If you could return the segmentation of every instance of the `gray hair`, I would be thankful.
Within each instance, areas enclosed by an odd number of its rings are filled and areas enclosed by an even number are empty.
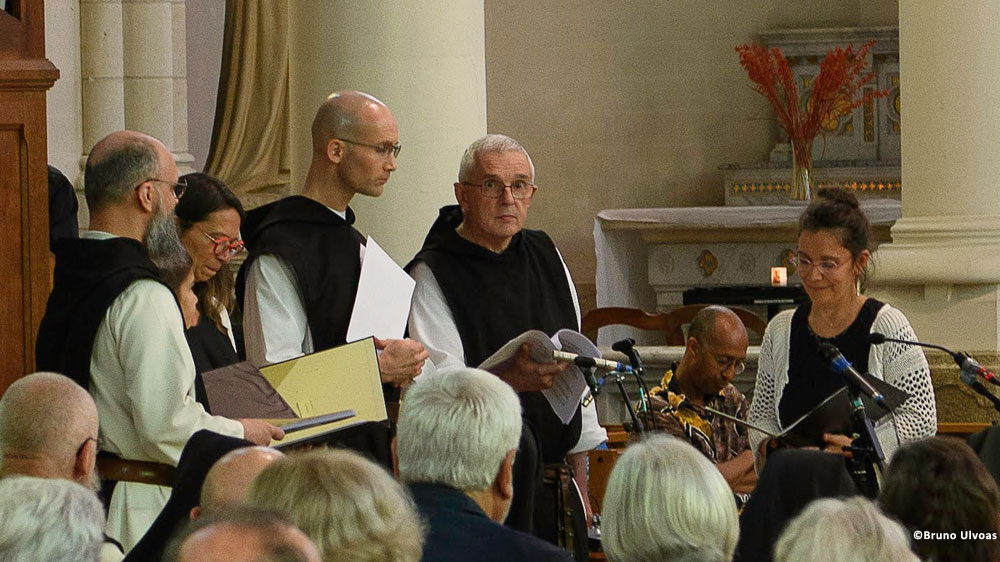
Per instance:
[[[883,514],[873,503],[861,496],[847,499],[824,498],[814,501],[787,525],[775,547],[775,562],[790,562],[804,560],[819,562],[847,560],[859,560],[867,562],[919,562],[918,558],[909,548],[909,539],[903,527]]]
[[[477,156],[481,153],[521,152],[527,159],[530,167],[530,173],[532,184],[535,180],[535,169],[532,159],[526,150],[519,142],[512,138],[501,134],[488,134],[473,142],[465,151],[461,159],[458,175],[459,182],[466,181],[475,165]]]
[[[144,181],[157,177],[160,173],[160,156],[155,139],[143,135],[120,135],[114,138],[108,137],[96,144],[87,161],[85,171],[85,198],[90,209],[95,210],[107,205],[121,203],[127,194]],[[100,145],[108,141],[112,146],[104,148]]]
[[[252,482],[247,499],[249,504],[285,512],[301,530],[314,541],[325,561],[342,560],[356,562],[418,562],[422,556],[423,531],[414,503],[404,487],[381,467],[353,452],[345,450],[322,450],[278,459],[265,468]]]
[[[47,372],[40,372],[25,376],[15,381],[0,398],[0,464],[5,454],[16,453],[24,455],[47,456],[67,462],[72,462],[83,440],[89,437],[96,437],[97,424],[97,410],[89,393],[71,379],[59,374]]]
[[[419,378],[406,394],[400,408],[397,431],[397,448],[400,476],[404,481],[438,483],[466,491],[484,490],[493,484],[508,453],[517,448],[522,430],[521,407],[517,394],[508,384],[488,372],[464,367],[443,370],[435,374]]]
[[[665,560],[680,562],[727,562],[731,560],[738,540],[739,528],[737,512],[731,489],[715,466],[690,444],[672,436],[654,435],[628,448],[618,460],[608,481],[603,512],[602,543],[611,562],[659,562]]]
[[[7,562],[97,562],[100,558],[105,523],[103,508],[96,495],[79,484],[66,480],[18,476],[0,479],[0,560]]]

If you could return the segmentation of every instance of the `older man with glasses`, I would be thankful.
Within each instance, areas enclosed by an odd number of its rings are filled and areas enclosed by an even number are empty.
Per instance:
[[[106,136],[92,148],[85,168],[85,193],[90,213],[90,228],[77,239],[64,239],[56,242],[54,284],[38,334],[36,349],[37,367],[67,375],[92,394],[100,419],[101,450],[126,460],[151,461],[175,465],[186,442],[194,432],[204,429],[265,445],[284,434],[279,428],[258,419],[235,420],[211,415],[194,399],[195,367],[185,337],[181,312],[166,279],[172,273],[190,270],[191,260],[178,235],[173,212],[184,186],[179,184],[177,167],[169,150],[159,140],[136,131],[119,131]],[[110,498],[108,533],[128,549],[141,537],[167,500],[169,489],[137,482],[119,482]]]
[[[454,191],[458,204],[442,208],[421,249],[408,268],[416,283],[409,326],[411,336],[425,345],[436,368],[477,365],[523,331],[537,329],[550,335],[563,328],[579,329],[579,305],[572,279],[555,244],[544,231],[524,229],[527,213],[536,192],[534,166],[526,150],[515,139],[502,135],[487,135],[473,142],[463,154]],[[552,512],[544,509],[551,504],[541,495],[537,510],[531,503],[531,449],[546,464],[570,463],[574,469],[577,483],[587,499],[586,452],[606,441],[606,433],[599,425],[593,404],[578,409],[568,424],[559,419],[540,391],[552,387],[554,378],[567,367],[563,364],[537,363],[523,349],[513,367],[497,375],[518,392],[524,409],[525,425],[515,475],[514,503],[507,521],[512,526],[554,541]]]
[[[664,375],[660,385],[651,390],[651,427],[688,441],[714,463],[739,498],[744,500],[756,484],[753,455],[749,445],[747,429],[733,421],[713,414],[708,408],[746,421],[749,407],[747,399],[730,381],[744,371],[748,344],[747,330],[736,314],[727,308],[719,306],[708,306],[697,313],[690,324],[685,352],[679,364]]]

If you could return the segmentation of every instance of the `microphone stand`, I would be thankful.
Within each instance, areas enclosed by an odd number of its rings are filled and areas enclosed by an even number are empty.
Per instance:
[[[628,357],[633,373],[637,376],[641,403],[644,411],[648,411],[648,392],[645,388],[645,384],[643,379],[644,371],[640,357],[634,348],[635,341],[630,338],[614,343],[612,349],[624,354]],[[608,374],[613,375],[632,422],[633,429],[641,435],[645,435],[645,427],[637,415],[624,386],[625,374],[618,371],[613,371]]]
[[[861,398],[862,394],[858,383],[849,377],[845,377],[848,381],[847,385],[852,411],[851,415],[852,431],[857,436],[848,447],[843,449],[852,453],[852,458],[848,459],[851,474],[863,495],[872,498],[876,498],[881,487],[885,465],[885,456],[871,420],[867,415]]]

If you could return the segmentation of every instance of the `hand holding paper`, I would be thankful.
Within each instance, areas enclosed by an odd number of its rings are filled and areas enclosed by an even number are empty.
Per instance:
[[[407,383],[421,373],[422,368],[429,355],[422,344],[412,339],[391,339],[383,340],[376,337],[375,342],[376,348],[381,351],[378,358],[378,363],[382,382],[388,384],[399,387]]]
[[[509,384],[514,390],[519,392],[544,390],[552,387],[556,376],[570,367],[568,363],[551,363],[551,357],[548,364],[541,362],[533,358],[532,352],[529,342],[524,342],[521,347],[512,364],[506,369],[497,373],[497,376]]]

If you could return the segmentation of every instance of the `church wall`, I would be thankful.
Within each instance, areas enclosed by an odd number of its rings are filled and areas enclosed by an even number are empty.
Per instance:
[[[721,164],[765,160],[776,132],[766,100],[753,91],[733,49],[769,29],[898,25],[897,0],[771,0],[708,2],[694,0],[603,2],[508,0],[486,0],[487,115],[489,131],[508,134],[522,141],[532,155],[537,169],[539,190],[529,213],[529,227],[544,229],[554,236],[580,288],[584,307],[593,300],[595,262],[592,232],[595,214],[605,208],[723,205]]]

